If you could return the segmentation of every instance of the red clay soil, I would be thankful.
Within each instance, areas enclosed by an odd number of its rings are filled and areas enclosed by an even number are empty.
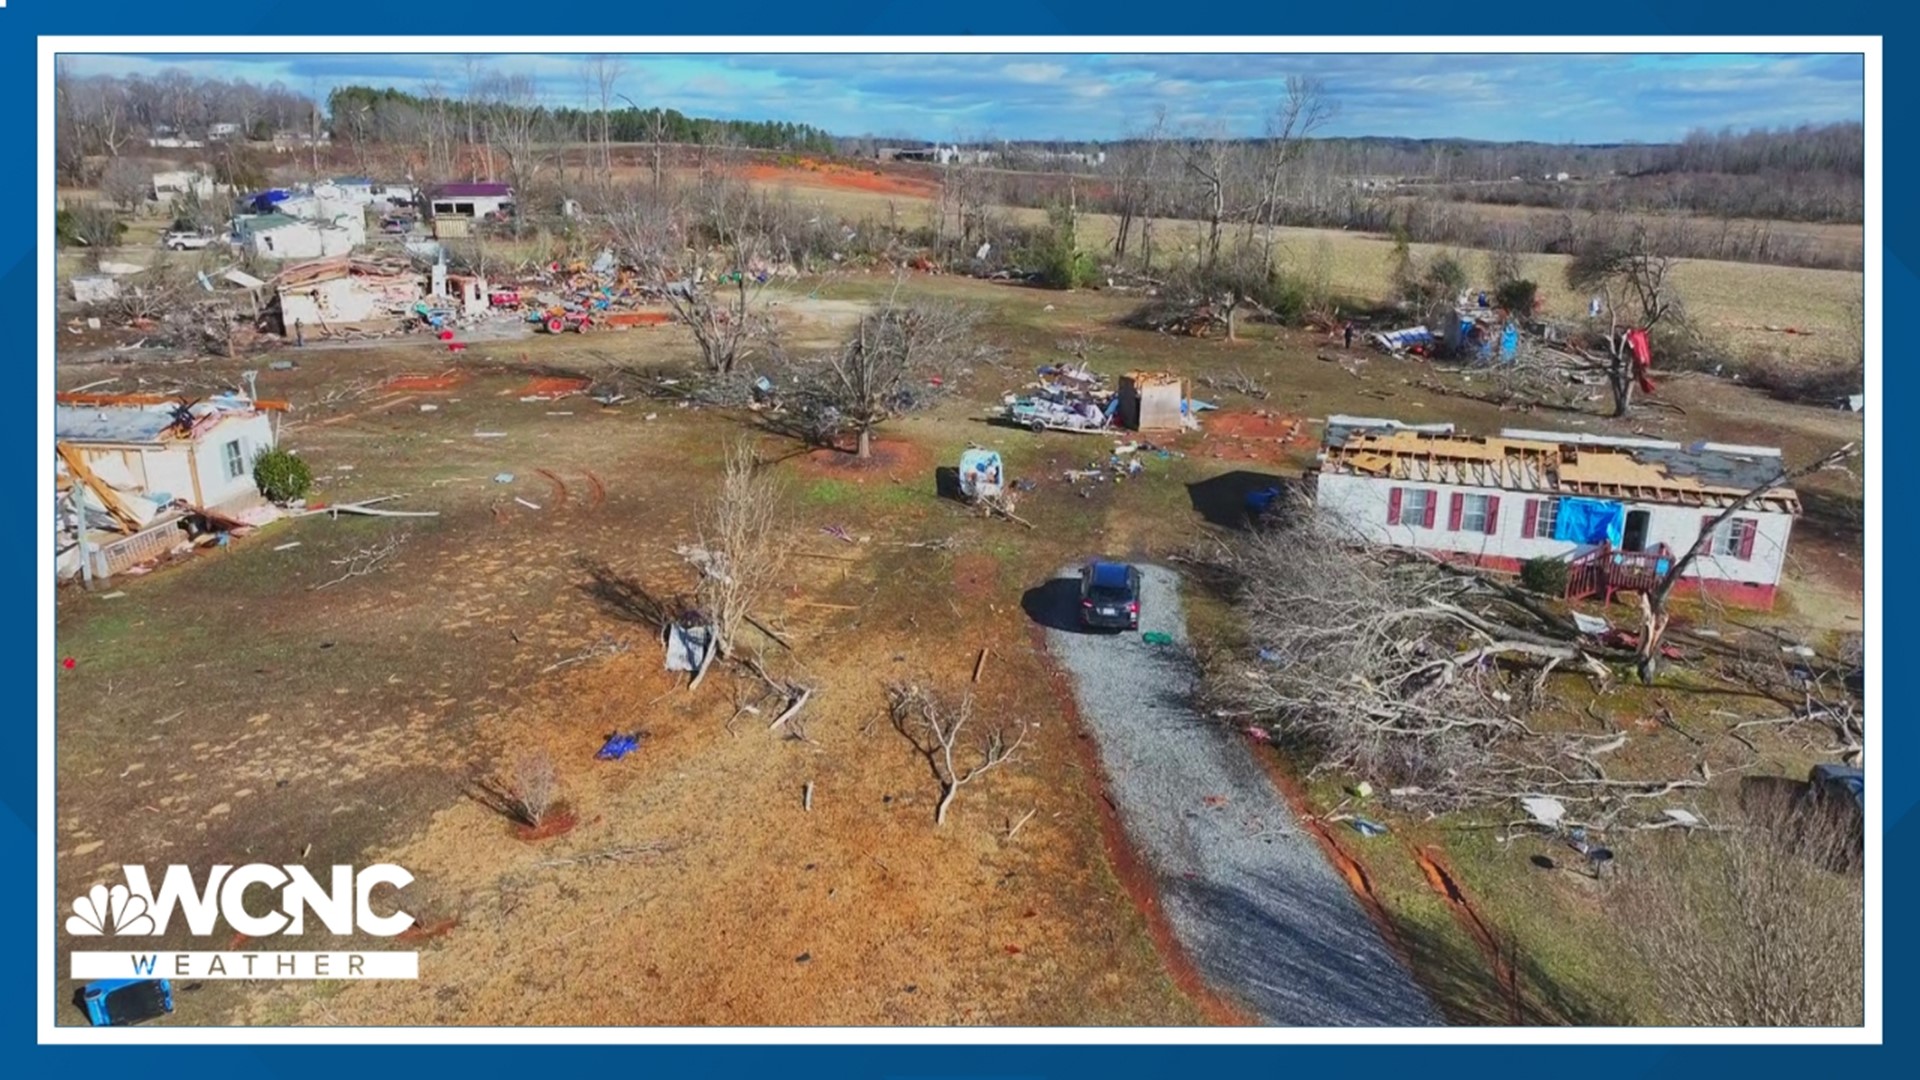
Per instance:
[[[1479,948],[1507,999],[1511,1010],[1512,1023],[1517,1026],[1525,1023],[1525,1012],[1514,970],[1502,954],[1497,939],[1489,927],[1482,921],[1456,880],[1440,861],[1433,848],[1412,847],[1412,852],[1429,884],[1447,903],[1456,920]]]
[[[415,942],[435,939],[443,936],[456,927],[458,920],[455,916],[423,923],[417,919],[412,926],[397,935],[398,940],[404,942]]]
[[[865,460],[857,457],[850,442],[842,449],[823,448],[809,452],[796,463],[802,473],[817,476],[842,478],[891,477],[906,483],[931,484],[933,463],[929,451],[924,447],[909,441],[875,437],[870,446],[871,456]]]
[[[1316,442],[1304,418],[1285,414],[1266,414],[1214,411],[1202,415],[1202,433],[1193,452],[1220,458],[1277,462],[1314,447]]]
[[[535,377],[515,393],[520,398],[536,397],[548,399],[555,399],[587,390],[592,384],[591,379],[576,377]]]
[[[571,831],[578,823],[577,817],[571,810],[563,808],[555,808],[548,813],[538,826],[519,824],[513,825],[513,832],[516,837],[524,841],[536,841],[561,836]]]
[[[606,496],[604,485],[597,475],[589,470],[585,474],[590,490],[588,508],[597,508],[604,504]]]
[[[1250,1014],[1217,993],[1203,978],[1176,936],[1159,902],[1154,877],[1126,836],[1111,797],[1095,743],[1083,724],[1066,674],[1053,661],[1047,647],[1045,629],[1035,623],[1028,628],[1037,653],[1046,658],[1050,687],[1061,713],[1074,730],[1083,772],[1095,784],[1103,847],[1114,874],[1147,925],[1149,937],[1176,987],[1185,994],[1211,1023],[1222,1026],[1256,1026]]]
[[[908,197],[933,198],[939,193],[939,185],[933,181],[855,168],[844,165],[803,160],[798,167],[767,164],[749,165],[742,172],[749,182],[775,186],[783,184]]]
[[[549,481],[553,488],[550,509],[557,511],[566,505],[568,498],[568,489],[564,481],[549,469],[540,468],[535,471]]]

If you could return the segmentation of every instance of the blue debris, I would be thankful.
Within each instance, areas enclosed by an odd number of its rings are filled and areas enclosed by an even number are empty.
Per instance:
[[[1385,835],[1388,831],[1384,825],[1364,818],[1355,817],[1350,820],[1353,828],[1363,836],[1371,837]]]
[[[1268,662],[1278,662],[1282,660],[1282,656],[1274,650],[1264,648],[1258,649],[1258,656],[1261,661]]]
[[[496,475],[493,479],[495,483],[502,484],[508,484],[513,482],[515,478],[513,473],[504,472]]]
[[[594,757],[600,760],[618,760],[637,749],[643,733],[637,732],[612,735]]]

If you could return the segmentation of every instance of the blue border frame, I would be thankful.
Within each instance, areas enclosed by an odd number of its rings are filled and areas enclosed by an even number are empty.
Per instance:
[[[266,1048],[161,1047],[37,1048],[15,1062],[36,1072],[64,1067],[240,1065],[245,1060],[298,1073],[354,1065],[403,1070],[441,1063],[488,1073],[507,1067],[565,1068],[602,1067],[716,1074],[898,1078],[1053,1077],[1097,1070],[1119,1077],[1204,1069],[1257,1074],[1279,1065],[1391,1076],[1493,1067],[1583,1078],[1741,1070],[1761,1076],[1816,1067],[1893,1071],[1891,1051],[1907,1039],[1913,931],[1892,916],[1885,924],[1885,1046],[1872,1048],[1664,1047],[996,1047],[342,1047],[307,1048],[295,1062]],[[814,4],[730,4],[722,12],[655,7],[593,10],[581,32],[650,34],[762,33],[1017,34],[1211,32],[1182,11],[1132,1],[1098,6],[1053,3],[971,4],[951,15],[931,6],[828,1]],[[1618,0],[1601,16],[1586,4],[1526,10],[1526,25],[1507,28],[1527,33],[1722,34],[1886,34],[1884,176],[1908,177],[1915,155],[1902,136],[1913,120],[1902,108],[1915,81],[1898,61],[1899,21],[1853,0],[1814,6],[1770,3],[1679,5],[1638,0]],[[35,128],[38,34],[173,34],[202,18],[209,33],[294,32],[277,11],[189,9],[106,0],[75,10],[40,0],[11,0],[0,12],[0,83],[18,127]],[[1377,31],[1475,39],[1465,20],[1501,18],[1500,12],[1405,0],[1377,0],[1343,21],[1345,9],[1259,7],[1235,14],[1232,29],[1240,33],[1323,34]],[[0,205],[21,207],[0,226],[0,282],[14,312],[44,312],[37,290],[37,164],[28,141],[14,168],[0,171]],[[0,986],[0,1032],[14,1045],[32,1044],[40,985],[34,972],[39,932],[36,890],[17,886],[0,893],[8,977]],[[36,731],[31,721],[10,726],[0,758],[0,861],[15,867],[36,865]],[[1890,894],[1913,880],[1915,784],[1904,775],[1916,736],[1902,723],[1876,728],[1886,766],[1884,880]],[[1883,204],[1884,310],[1892,314],[1920,310],[1913,267],[1920,250],[1902,188],[1888,186]],[[34,610],[42,553],[37,530],[17,525],[0,534],[9,610]],[[39,405],[29,390],[11,401],[17,421],[0,427],[0,460],[16,478],[15,490],[35,491]],[[500,0],[467,0],[473,24],[510,30],[541,21],[538,10]],[[1894,417],[1914,396],[1915,374],[1892,362],[1884,370],[1885,398],[1869,405]],[[5,667],[31,686],[53,677],[24,642],[6,653]],[[35,356],[35,323],[15,316],[6,329],[18,355]],[[1909,626],[1888,617],[1884,654],[1894,656],[1915,637]],[[1914,447],[1914,435],[1890,424],[1885,448],[1896,461]],[[1910,575],[1889,564],[1887,597],[1912,595]],[[527,36],[522,48],[536,51],[541,39]],[[397,24],[392,33],[419,33],[418,28]],[[1908,518],[1895,502],[1893,524]]]

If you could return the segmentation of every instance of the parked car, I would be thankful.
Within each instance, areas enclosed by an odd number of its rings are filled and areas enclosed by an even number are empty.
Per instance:
[[[382,220],[381,225],[382,232],[389,234],[405,234],[411,231],[413,224],[409,219],[397,217],[387,217]]]
[[[205,249],[213,243],[213,237],[203,233],[188,231],[169,231],[163,239],[164,246],[175,251]]]
[[[1080,592],[1080,623],[1090,628],[1134,630],[1139,626],[1141,579],[1139,571],[1132,565],[1095,560],[1082,568]]]

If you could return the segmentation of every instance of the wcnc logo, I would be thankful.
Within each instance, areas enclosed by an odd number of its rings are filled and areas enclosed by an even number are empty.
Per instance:
[[[375,910],[371,895],[379,885],[402,889],[414,880],[410,872],[394,864],[378,864],[356,872],[352,866],[336,865],[326,886],[303,866],[249,865],[212,867],[202,887],[189,866],[169,865],[156,892],[144,866],[124,866],[125,884],[97,885],[73,901],[64,928],[74,938],[151,938],[165,935],[176,913],[183,915],[193,937],[212,937],[221,921],[248,939],[304,935],[309,913],[331,934],[344,937],[358,932],[378,937],[398,936],[415,924],[412,916],[401,909],[384,915]],[[203,978],[417,978],[417,954],[393,952],[260,952],[204,952],[160,953],[73,952],[72,965],[74,978],[198,977]],[[279,890],[280,905],[259,916],[249,912],[244,902],[249,889]]]

